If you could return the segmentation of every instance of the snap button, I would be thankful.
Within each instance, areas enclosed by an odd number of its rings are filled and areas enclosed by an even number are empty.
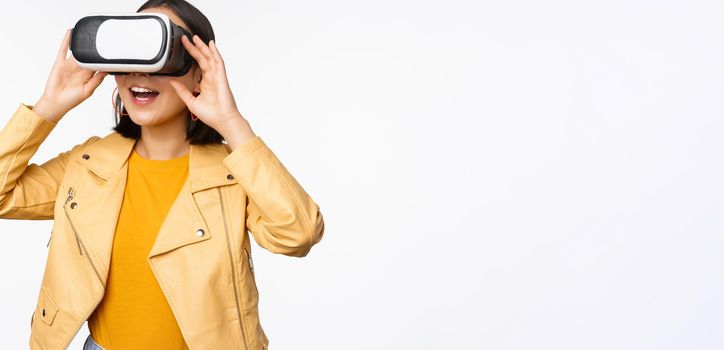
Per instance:
[[[228,174],[227,177],[227,179],[231,180],[235,178],[234,177],[232,174]]]
[[[41,314],[44,318],[46,314],[46,311],[44,307],[41,311]]]
[[[70,206],[72,208],[70,209],[74,209],[76,208],[78,204],[76,202],[72,202]]]
[[[91,157],[87,154],[84,154],[82,155],[83,159],[87,159],[86,160],[90,158]]]
[[[196,235],[200,237],[202,237],[204,235],[204,231],[203,229],[199,229],[196,231]]]

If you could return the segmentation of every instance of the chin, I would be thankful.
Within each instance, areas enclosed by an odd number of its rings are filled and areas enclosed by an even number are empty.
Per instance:
[[[133,122],[141,126],[155,125],[158,121],[153,115],[152,113],[144,111],[140,111],[134,112],[129,111],[129,116]]]

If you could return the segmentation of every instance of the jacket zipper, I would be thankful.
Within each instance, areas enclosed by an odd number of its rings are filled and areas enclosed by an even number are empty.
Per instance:
[[[104,293],[101,293],[99,298],[95,301],[94,306],[90,308],[90,311],[85,314],[81,319],[81,321],[75,328],[71,337],[66,342],[63,346],[64,350],[73,339],[83,324],[87,319],[103,298]],[[69,189],[68,196],[63,207],[64,212],[70,224],[78,244],[79,250],[82,255],[82,250],[80,250],[82,243],[80,240],[74,225],[68,214],[66,204],[73,198],[74,192],[73,188],[71,186]],[[97,269],[93,263],[90,259],[90,257],[86,255],[99,281],[105,290],[105,285]]]
[[[236,307],[243,339],[244,345],[247,350],[248,348],[247,339],[244,328],[244,323],[242,317],[241,309],[239,303],[239,298],[237,289],[236,270],[234,264],[233,256],[231,246],[230,238],[228,230],[225,212],[224,207],[224,203],[221,192],[221,190],[218,186],[217,189],[222,211],[222,218],[224,223],[225,235],[226,233],[227,248],[229,255],[231,266],[234,291]]]
[[[253,276],[254,273],[253,262],[250,254],[248,250],[247,250],[245,246],[243,249],[248,261],[249,269]]]
[[[63,207],[66,216],[70,224],[74,234],[81,255],[84,255],[83,252],[85,249],[84,245],[81,241],[74,225],[68,214],[67,208],[65,204]],[[98,279],[104,287],[103,280],[100,275],[96,267],[91,260],[90,257],[86,255]],[[73,198],[73,188],[71,187],[69,191],[69,195],[66,200],[66,204]]]
[[[66,206],[71,199],[72,201],[72,199],[74,195],[74,191],[73,187],[69,187],[68,195],[65,202],[63,206],[65,212]],[[83,250],[82,252],[80,241],[75,229],[73,229],[76,243],[77,243],[78,250],[80,255],[83,255]],[[68,218],[68,219],[70,223],[70,219]],[[50,243],[50,239],[48,243],[49,244]],[[67,216],[67,211],[66,214]]]

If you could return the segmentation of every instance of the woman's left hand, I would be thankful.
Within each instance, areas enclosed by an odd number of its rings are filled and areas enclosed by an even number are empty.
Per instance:
[[[187,106],[189,110],[207,125],[222,133],[222,129],[226,126],[243,119],[237,108],[234,98],[229,86],[223,60],[213,40],[211,40],[208,47],[198,35],[193,35],[194,44],[184,35],[181,40],[185,48],[197,61],[202,71],[202,79],[200,83],[200,95],[194,96],[187,87],[172,79],[170,83]]]

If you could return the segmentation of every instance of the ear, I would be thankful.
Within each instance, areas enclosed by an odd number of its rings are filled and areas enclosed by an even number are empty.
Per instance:
[[[200,83],[202,79],[203,75],[201,70],[198,66],[194,66],[193,80],[194,82],[193,92],[200,92]]]

